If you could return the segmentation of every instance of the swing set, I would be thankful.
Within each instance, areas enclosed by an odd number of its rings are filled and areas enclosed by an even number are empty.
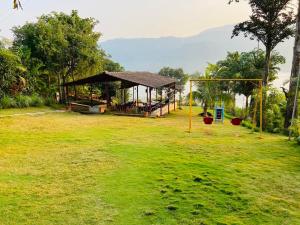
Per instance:
[[[255,84],[258,88],[258,93],[260,105],[260,119],[259,117],[260,123],[260,134],[262,134],[263,130],[262,126],[263,114],[262,116],[263,110],[263,91],[262,84],[263,80],[261,79],[211,79],[207,79],[203,78],[205,79],[194,79],[190,80],[189,111],[189,131],[191,134],[192,130],[192,112],[193,94],[192,90],[193,86],[193,83],[200,82],[200,83],[207,82],[251,82]],[[219,122],[223,123],[224,121],[225,111],[224,104],[222,101],[220,105],[215,104],[214,114],[214,118],[210,117],[205,117],[204,119],[204,123],[207,124],[212,124],[215,119],[215,122]],[[254,128],[258,127],[257,126],[256,119],[256,114],[258,106],[257,101],[255,101],[254,114],[252,122]],[[241,120],[239,118],[235,118],[230,122],[234,125],[240,125]]]

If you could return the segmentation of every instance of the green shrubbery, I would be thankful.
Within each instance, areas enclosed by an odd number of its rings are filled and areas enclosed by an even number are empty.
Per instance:
[[[298,120],[294,120],[294,121],[291,126],[290,125],[289,131],[291,131],[292,137],[294,137],[298,144],[300,145],[300,121]]]
[[[45,105],[46,101],[42,98],[36,95],[29,96],[25,95],[19,95],[15,97],[14,98],[9,96],[5,96],[0,99],[0,107],[1,109],[16,108],[36,107],[38,107],[44,105]],[[47,100],[50,106],[53,102],[53,100],[50,105],[50,101],[51,100]]]
[[[17,105],[16,100],[14,98],[7,96],[2,97],[4,98],[0,98],[0,108],[6,109],[9,108],[15,108]]]
[[[260,128],[259,130],[259,127],[254,127],[252,123],[250,121],[246,120],[244,120],[241,125],[242,125],[242,126],[255,131],[255,132],[259,132]]]

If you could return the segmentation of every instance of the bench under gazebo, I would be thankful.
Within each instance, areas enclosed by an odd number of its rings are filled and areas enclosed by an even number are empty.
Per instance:
[[[107,71],[99,74],[71,82],[65,84],[67,96],[69,96],[70,87],[85,85],[89,85],[91,92],[88,100],[84,105],[75,101],[68,101],[72,110],[85,113],[100,113],[104,112],[108,109],[118,115],[156,116],[162,116],[177,108],[176,95],[177,88],[176,87],[176,80],[172,78],[149,72],[107,72]],[[120,92],[122,96],[122,100],[117,104],[112,104],[111,99],[112,96],[109,96],[109,84],[115,82],[120,82]],[[95,103],[95,98],[91,90],[101,84],[105,85],[105,99],[102,99],[102,103]],[[146,94],[146,101],[140,101],[141,92],[140,94],[141,87],[144,87]],[[132,89],[132,99],[128,101],[125,97],[125,90],[129,90]]]

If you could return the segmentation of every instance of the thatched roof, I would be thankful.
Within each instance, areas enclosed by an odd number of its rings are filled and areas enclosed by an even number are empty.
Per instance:
[[[108,82],[121,81],[123,85],[122,86],[128,88],[134,86],[140,85],[152,88],[170,87],[174,88],[176,81],[175,79],[148,72],[103,72],[103,73],[93,76],[78,80],[74,82],[70,82],[65,84],[65,86],[81,85],[88,84],[101,83]]]

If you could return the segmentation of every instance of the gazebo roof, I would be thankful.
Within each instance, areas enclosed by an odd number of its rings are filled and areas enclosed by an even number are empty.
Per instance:
[[[140,85],[152,88],[170,87],[174,87],[176,83],[176,80],[172,78],[168,77],[162,76],[158,74],[147,72],[108,72],[106,71],[99,74],[72,82],[66,83],[65,86],[81,85],[88,84],[108,82],[121,81],[123,85],[123,86],[130,87],[138,85]]]

